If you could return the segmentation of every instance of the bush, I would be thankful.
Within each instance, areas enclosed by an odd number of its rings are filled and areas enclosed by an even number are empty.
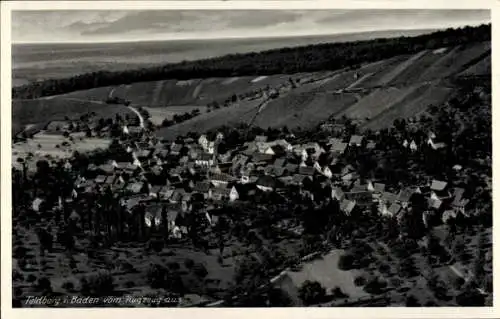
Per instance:
[[[167,265],[170,270],[179,270],[180,268],[180,266],[178,262],[169,262]]]
[[[465,280],[461,277],[457,277],[454,283],[456,289],[461,289],[465,282]]]
[[[350,296],[348,295],[342,291],[340,287],[335,287],[331,289],[331,293],[334,298],[337,299],[342,299],[347,298]]]
[[[81,293],[85,295],[92,296],[110,296],[114,290],[114,286],[113,279],[112,275],[107,271],[103,271],[86,277],[81,278],[80,282],[81,284]]]
[[[354,280],[355,287],[356,286],[362,286],[366,284],[366,279],[362,276],[357,276]]]
[[[317,304],[323,300],[326,294],[326,290],[319,282],[306,280],[302,285],[299,290],[299,298],[303,301],[305,305]]]
[[[72,291],[74,290],[74,286],[73,282],[69,281],[67,281],[63,283],[62,288],[68,291]]]
[[[419,307],[420,305],[420,304],[416,298],[413,296],[411,295],[407,297],[406,302],[406,306],[409,307]]]
[[[43,293],[45,294],[51,292],[52,292],[51,280],[46,277],[43,277],[39,279],[37,283],[37,289]]]
[[[193,270],[196,276],[203,278],[207,276],[208,274],[208,272],[205,266],[201,263],[198,263],[193,266]]]
[[[342,255],[339,259],[338,266],[339,269],[344,270],[349,270],[353,269],[354,263],[354,256],[347,254],[346,255]]]
[[[385,281],[380,280],[380,279],[375,277],[375,278],[371,280],[365,285],[364,290],[369,293],[372,294],[379,294],[383,293],[385,288],[386,288],[387,284]]]
[[[194,265],[194,261],[191,259],[188,258],[184,260],[184,264],[186,268],[191,269]]]
[[[164,287],[166,283],[167,277],[168,272],[166,268],[158,264],[155,264],[151,265],[147,273],[147,280],[151,287],[155,289]]]

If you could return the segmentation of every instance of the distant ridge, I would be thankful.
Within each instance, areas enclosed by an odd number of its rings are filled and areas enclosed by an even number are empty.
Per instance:
[[[199,39],[175,39],[153,40],[133,40],[119,41],[85,42],[15,42],[11,44],[15,47],[40,46],[78,46],[115,45],[135,43],[148,44],[175,42],[215,42],[236,41],[240,42],[271,41],[301,39],[319,39],[345,41],[350,41],[343,38],[353,38],[352,41],[365,40],[376,38],[380,38],[406,36],[414,36],[434,32],[441,29],[435,28],[427,29],[393,29],[358,32],[354,32],[323,34],[299,35],[293,36],[293,35],[269,37],[264,36],[260,37],[233,37],[221,38]]]

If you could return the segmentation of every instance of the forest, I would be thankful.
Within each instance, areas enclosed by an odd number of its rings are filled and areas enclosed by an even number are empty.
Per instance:
[[[255,52],[243,54],[233,54],[220,57],[193,61],[187,61],[156,67],[114,72],[102,71],[78,75],[70,78],[45,80],[13,88],[12,95],[14,99],[33,99],[45,96],[57,95],[79,90],[85,90],[93,88],[141,82],[175,79],[182,80],[196,78],[225,77],[282,74],[293,74],[301,72],[311,72],[325,70],[335,70],[348,67],[353,68],[362,63],[367,63],[406,54],[413,54],[425,49],[436,49],[449,46],[455,46],[491,40],[491,24],[484,24],[476,27],[466,27],[454,29],[449,29],[415,37],[386,38],[352,42],[327,43],[290,48],[283,48],[260,52]]]

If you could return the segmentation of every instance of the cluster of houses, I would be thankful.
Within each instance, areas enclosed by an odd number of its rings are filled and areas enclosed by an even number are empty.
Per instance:
[[[443,222],[460,214],[467,214],[468,201],[462,188],[450,188],[446,181],[430,180],[428,185],[409,187],[393,192],[388,191],[383,181],[362,180],[354,166],[341,164],[340,158],[351,147],[375,149],[377,145],[374,141],[367,141],[363,135],[353,135],[347,139],[331,138],[325,141],[300,144],[292,144],[293,137],[269,141],[266,135],[259,136],[233,150],[220,154],[217,147],[225,137],[219,132],[212,142],[203,134],[198,139],[186,138],[182,142],[163,143],[145,137],[121,143],[126,160],[109,159],[107,163],[100,165],[89,164],[85,175],[76,179],[72,197],[78,197],[81,193],[98,192],[108,189],[121,198],[122,206],[132,213],[136,205],[142,204],[146,206],[146,226],[157,225],[162,222],[161,214],[166,210],[170,236],[181,237],[187,232],[185,227],[180,221],[185,215],[193,212],[193,203],[203,203],[203,212],[210,227],[217,223],[218,217],[210,214],[211,208],[236,201],[251,201],[257,192],[280,192],[289,187],[295,187],[304,196],[314,200],[315,194],[312,185],[331,192],[331,198],[339,201],[341,211],[350,216],[356,211],[365,212],[376,207],[380,215],[400,217],[409,209],[413,196],[421,196],[425,199],[428,209],[423,218],[426,224],[428,215],[441,214]],[[401,146],[415,150],[420,147],[414,142],[404,140]],[[430,135],[426,143],[436,145],[434,136]],[[64,167],[71,171],[71,165],[68,161]]]

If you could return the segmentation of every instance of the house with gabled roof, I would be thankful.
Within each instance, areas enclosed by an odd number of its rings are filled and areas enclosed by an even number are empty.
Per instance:
[[[197,193],[202,194],[205,199],[207,199],[211,198],[211,186],[210,182],[204,181],[200,182],[197,182],[194,187],[193,190],[194,193]]]
[[[183,145],[181,144],[172,144],[170,148],[170,154],[175,156],[179,156],[181,151],[183,147]]]
[[[379,198],[378,200],[379,202],[379,213],[384,216],[390,216],[389,207],[396,201],[397,197],[397,195],[393,193],[387,192],[383,192]]]
[[[441,199],[437,198],[431,198],[433,197],[429,198],[428,199],[428,206],[433,209],[437,211],[441,210],[441,209],[443,205],[443,201]]]
[[[198,138],[198,142],[201,147],[206,150],[208,147],[208,142],[209,142],[206,135],[204,134],[203,134]]]
[[[308,166],[300,166],[299,169],[299,174],[309,176],[313,176],[315,174],[316,170],[314,167]]]
[[[310,176],[298,174],[294,174],[292,177],[292,181],[291,182],[293,185],[302,186],[305,179],[310,179],[311,181],[312,177]]]
[[[431,198],[438,199],[442,199],[447,198],[450,196],[448,190],[448,183],[444,181],[434,180],[432,180],[430,188],[431,192]]]
[[[175,187],[183,183],[183,179],[180,174],[178,174],[171,172],[170,176],[167,177],[167,186],[170,186]]]
[[[102,184],[106,182],[107,176],[105,175],[98,175],[94,180],[94,182],[98,184]]]
[[[413,195],[415,190],[412,188],[407,188],[400,190],[400,191],[396,200],[398,202],[399,202],[402,207],[402,208],[406,208],[409,206],[411,198]]]
[[[380,194],[384,192],[385,190],[385,184],[381,183],[373,182],[372,181],[368,181],[367,186],[368,191],[369,191]]]
[[[375,149],[376,147],[376,143],[373,141],[368,141],[367,146],[366,144],[366,149],[371,150]]]
[[[461,213],[466,216],[468,215],[466,212],[466,208],[470,201],[470,200],[464,197],[465,189],[456,187],[458,188],[454,189],[452,197],[453,199],[451,206],[456,213]]]
[[[268,139],[268,137],[264,135],[257,135],[254,140],[255,142],[259,142],[266,143]]]
[[[334,199],[335,199],[340,202],[346,198],[345,194],[341,188],[337,187],[333,187],[331,193],[331,198]]]
[[[277,181],[274,177],[267,175],[263,175],[257,178],[256,184],[257,188],[263,191],[267,192],[272,191],[276,189],[278,185]]]
[[[349,144],[350,145],[358,146],[358,147],[362,146],[363,141],[364,137],[359,135],[352,135],[350,139]]]
[[[355,209],[357,204],[356,201],[352,201],[347,199],[345,199],[341,201],[340,205],[340,209],[344,214],[348,216],[352,215]]]
[[[272,141],[268,143],[271,147],[277,145],[282,147],[285,151],[286,152],[291,152],[293,149],[292,145],[284,139],[280,139],[278,140]]]
[[[353,191],[345,193],[346,198],[357,203],[358,206],[367,206],[372,204],[373,202],[372,193],[366,190],[362,191]]]
[[[149,205],[145,208],[145,212],[144,216],[145,220],[145,225],[148,227],[157,227],[161,225],[162,223],[162,206],[160,205],[154,204],[156,205]]]
[[[108,163],[107,164],[103,164],[98,166],[98,171],[100,171],[107,175],[112,175],[114,173],[115,169],[115,168],[112,164]]]
[[[161,188],[159,192],[158,193],[159,198],[162,200],[169,200],[173,194],[174,190],[165,186],[166,187]]]
[[[264,167],[264,172],[262,172],[266,175],[274,175],[274,166],[270,165],[268,165]]]
[[[390,217],[395,217],[399,215],[402,209],[402,206],[397,203],[393,203],[388,209],[387,211]]]
[[[330,153],[331,153],[336,156],[344,153],[347,147],[347,143],[343,143],[341,139],[335,138],[333,138],[329,140],[328,145],[330,145]]]
[[[144,184],[145,183],[141,182],[140,183],[139,181],[130,183],[126,186],[126,190],[132,193],[137,194],[141,192],[143,188]]]
[[[286,162],[286,158],[281,157],[279,158],[278,158],[274,161],[273,166],[276,167],[284,167]]]
[[[290,174],[293,174],[297,172],[299,166],[296,164],[291,163],[287,163],[285,166],[286,171]]]
[[[199,166],[203,166],[207,167],[213,165],[213,157],[211,154],[205,153],[201,153],[195,160],[195,164]]]
[[[216,187],[226,186],[229,182],[233,182],[237,180],[232,176],[228,174],[222,173],[219,174],[212,174],[210,177],[210,182]]]
[[[322,170],[322,174],[328,178],[331,179],[333,175],[332,171],[331,170],[328,166],[324,166]]]
[[[163,185],[154,185],[150,187],[149,192],[149,196],[153,197],[154,198],[159,198],[159,195],[161,191],[165,186]]]
[[[444,148],[446,145],[444,142],[440,141],[439,140],[434,133],[430,132],[427,140],[427,144],[433,149],[436,150]]]
[[[251,161],[257,165],[264,165],[272,161],[273,160],[273,156],[269,154],[260,153],[256,153],[252,155],[252,157]]]
[[[414,152],[418,150],[418,147],[415,141],[416,140],[413,140],[411,141],[409,146],[410,150]]]

